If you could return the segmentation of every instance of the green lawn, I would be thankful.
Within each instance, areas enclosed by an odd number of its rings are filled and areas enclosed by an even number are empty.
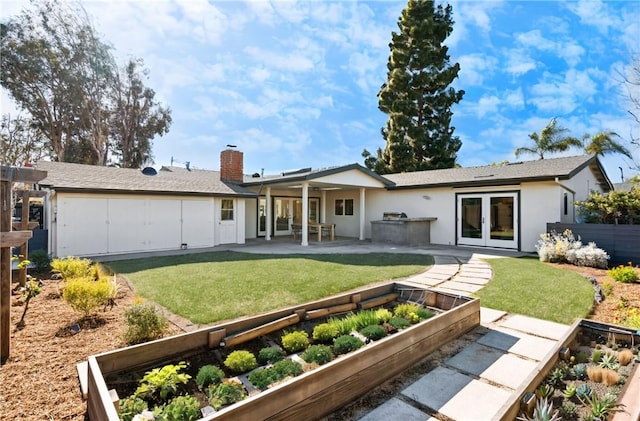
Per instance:
[[[315,255],[266,255],[222,251],[187,255],[111,262],[107,264],[114,272],[124,274],[130,279],[139,295],[156,302],[195,323],[208,323],[263,312],[313,300],[376,282],[409,276],[424,270],[435,262],[431,256],[414,254],[388,254],[384,253]]]
[[[568,324],[572,323],[575,318],[587,317],[591,310],[594,298],[594,291],[590,282],[582,276],[573,272],[561,270],[542,263],[536,258],[501,258],[487,260],[494,270],[494,278],[482,289],[476,294],[481,300],[481,306],[553,321]]]

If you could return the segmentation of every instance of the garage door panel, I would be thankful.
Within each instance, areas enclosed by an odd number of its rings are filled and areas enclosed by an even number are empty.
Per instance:
[[[109,199],[109,253],[120,253],[144,251],[148,248],[146,233],[146,226],[147,211],[146,200],[138,199]]]
[[[179,249],[181,244],[181,201],[177,200],[173,200],[153,199],[148,201],[146,232],[146,236],[148,243],[147,250]]]
[[[100,255],[108,253],[108,199],[90,198],[62,198],[58,200],[56,213],[57,235],[57,244],[56,253],[59,257],[70,256],[79,256]]]
[[[214,205],[213,200],[184,200],[182,203],[182,243],[186,243],[188,248],[205,247],[214,247]]]

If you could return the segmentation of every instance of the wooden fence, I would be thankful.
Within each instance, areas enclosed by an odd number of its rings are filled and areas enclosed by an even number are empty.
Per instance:
[[[595,242],[598,247],[604,249],[610,256],[609,265],[624,264],[631,261],[635,265],[640,265],[640,225],[588,224],[579,224],[547,223],[547,232],[555,231],[560,233],[567,229],[571,230],[575,236],[580,238],[583,243]]]

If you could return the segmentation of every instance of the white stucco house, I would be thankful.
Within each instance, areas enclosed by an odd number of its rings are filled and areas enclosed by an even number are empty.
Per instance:
[[[91,256],[186,248],[205,248],[227,243],[243,244],[247,238],[269,241],[278,236],[290,236],[297,228],[301,247],[317,240],[314,229],[326,226],[334,227],[336,236],[367,240],[372,238],[372,226],[388,212],[404,213],[411,220],[429,220],[428,242],[433,244],[504,248],[523,251],[535,251],[535,245],[547,222],[575,222],[574,202],[586,199],[591,191],[609,192],[613,187],[597,157],[589,155],[485,166],[393,174],[381,176],[358,164],[322,169],[306,169],[273,175],[243,175],[243,152],[227,149],[221,153],[221,171],[164,167],[154,175],[146,175],[138,170],[60,163],[40,162],[37,167],[48,172],[47,177],[38,184],[40,188],[47,191],[46,224],[49,230],[49,251],[56,256]]]

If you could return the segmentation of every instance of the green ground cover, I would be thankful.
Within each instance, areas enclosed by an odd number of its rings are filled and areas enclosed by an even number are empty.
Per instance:
[[[108,266],[115,272],[126,275],[134,285],[137,293],[196,323],[203,324],[259,313],[326,297],[341,292],[382,281],[404,277],[423,271],[435,261],[428,255],[376,253],[367,254],[279,255],[253,254],[228,251],[221,251],[177,256],[151,258],[110,262]]]
[[[590,282],[584,277],[574,272],[562,270],[542,263],[536,258],[501,258],[487,260],[494,272],[494,277],[487,285],[476,294],[480,298],[482,306],[505,311],[567,324],[573,323],[574,318],[586,318],[591,310],[594,298],[594,291]]]

